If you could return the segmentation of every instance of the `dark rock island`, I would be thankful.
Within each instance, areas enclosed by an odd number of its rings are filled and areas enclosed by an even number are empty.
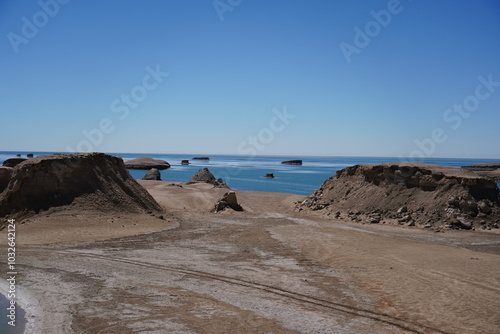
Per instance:
[[[158,159],[154,159],[147,157],[142,157],[134,159],[125,162],[125,167],[128,169],[137,169],[141,170],[144,169],[148,170],[152,168],[157,168],[155,169],[162,170],[167,169],[171,167],[169,163],[163,160]]]
[[[302,165],[302,160],[287,160],[289,161],[285,161],[281,162],[281,164],[292,165]]]

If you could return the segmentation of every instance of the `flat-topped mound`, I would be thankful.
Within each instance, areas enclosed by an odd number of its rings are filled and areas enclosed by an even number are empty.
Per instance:
[[[171,167],[169,163],[167,161],[159,159],[154,159],[147,157],[141,157],[135,159],[129,160],[124,163],[126,168],[129,169],[140,169],[140,170],[156,168],[156,169],[161,170],[167,169]]]
[[[147,211],[160,212],[161,208],[148,192],[133,179],[127,171],[120,157],[97,153],[89,153],[87,154],[59,154],[37,157],[23,162],[12,169],[9,183],[0,195],[0,217],[7,217],[29,216],[51,208],[70,205],[81,210],[94,210],[107,213],[122,212],[141,213]]]
[[[500,169],[500,163],[488,163],[486,164],[478,164],[474,165],[462,166],[462,168],[473,171],[480,170],[492,171],[498,169]]]
[[[487,228],[495,227],[500,221],[500,199],[499,190],[495,182],[465,169],[418,163],[387,163],[372,165],[357,165],[341,170],[324,182],[322,186],[297,206],[300,208],[314,211],[322,210],[325,214],[333,215],[338,218],[347,217],[353,220],[374,223],[382,221],[412,225],[470,228],[483,226]]]
[[[462,166],[462,168],[476,173],[482,176],[490,178],[496,181],[496,182],[500,182],[500,163],[490,163],[486,164],[479,164],[466,166]]]

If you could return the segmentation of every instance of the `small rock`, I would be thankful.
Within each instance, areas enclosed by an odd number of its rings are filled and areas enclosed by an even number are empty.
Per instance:
[[[236,193],[233,191],[229,191],[224,194],[222,198],[215,203],[214,208],[214,212],[216,213],[225,209],[229,207],[236,211],[243,211],[243,208],[239,205],[237,200]]]
[[[365,221],[368,223],[372,224],[376,224],[380,223],[381,218],[379,217],[370,217]]]
[[[153,168],[149,170],[142,179],[143,180],[160,180],[161,182],[161,175],[160,171],[156,168]]]
[[[398,214],[405,213],[409,210],[408,209],[407,206],[402,206],[404,207],[399,208],[397,211]]]
[[[492,213],[492,209],[491,208],[486,202],[482,201],[481,201],[478,206],[480,211],[485,214],[488,215]]]

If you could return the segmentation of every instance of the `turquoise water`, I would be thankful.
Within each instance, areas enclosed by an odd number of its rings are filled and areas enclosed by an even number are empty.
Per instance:
[[[8,312],[9,312],[6,308],[10,306],[9,301],[4,295],[0,293],[0,333],[5,334],[20,334],[24,332],[25,324],[26,323],[25,314],[24,310],[17,305],[16,306],[16,320],[15,325],[17,326],[12,326],[8,324],[9,318],[7,318]]]
[[[285,192],[304,195],[308,195],[318,188],[326,179],[335,174],[336,171],[356,164],[372,164],[388,162],[399,162],[404,160],[393,157],[318,157],[296,156],[262,156],[253,158],[235,155],[212,155],[210,161],[201,161],[191,160],[196,156],[205,156],[202,154],[198,155],[172,154],[158,154],[130,153],[118,155],[127,160],[143,156],[169,161],[172,167],[166,170],[161,171],[162,179],[166,181],[181,182],[186,182],[201,168],[207,167],[218,178],[222,178],[233,190]],[[420,162],[457,167],[474,164],[500,162],[500,160],[486,159],[459,159],[429,158]],[[0,152],[0,163],[20,153],[25,157],[27,153],[32,153],[36,156],[53,152]],[[303,159],[303,166],[282,165],[281,160]],[[146,172],[142,170],[129,170],[130,174],[137,179],[142,178]],[[267,173],[274,173],[275,179],[262,178]],[[191,165],[185,166],[181,165],[181,160],[190,160]]]

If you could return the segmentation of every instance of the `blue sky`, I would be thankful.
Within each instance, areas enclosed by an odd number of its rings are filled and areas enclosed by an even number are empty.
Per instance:
[[[292,155],[500,158],[500,1],[429,0],[373,1],[327,0],[167,0],[127,1],[42,0],[38,1],[0,1],[0,85],[1,117],[0,150],[23,151],[91,151],[114,152]]]

